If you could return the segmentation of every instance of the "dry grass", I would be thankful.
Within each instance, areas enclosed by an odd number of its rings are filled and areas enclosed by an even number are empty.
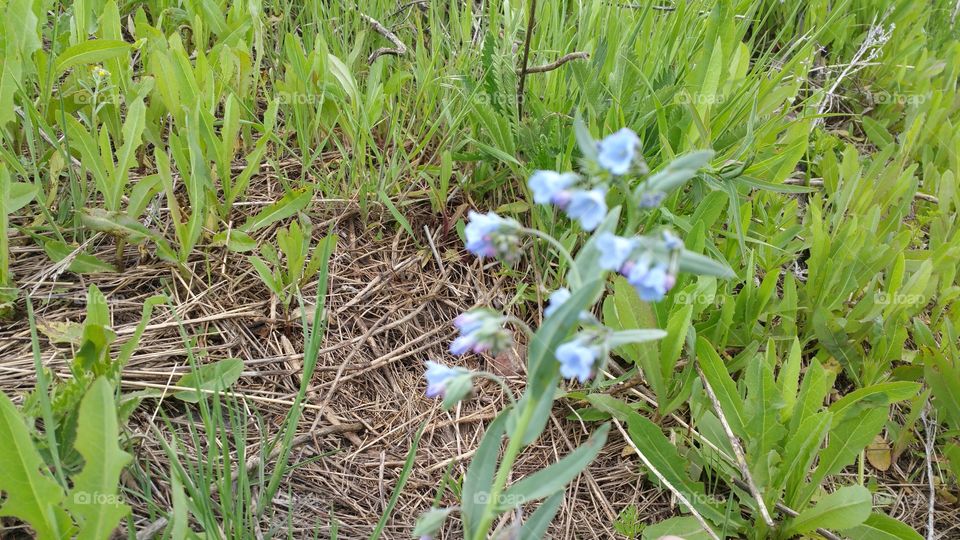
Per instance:
[[[451,358],[445,351],[453,332],[450,320],[466,309],[483,303],[524,316],[524,306],[511,305],[513,279],[496,264],[483,265],[462,251],[458,237],[427,211],[410,220],[421,236],[415,239],[373,216],[362,222],[352,203],[317,200],[311,212],[319,232],[332,225],[340,240],[330,266],[329,325],[291,463],[305,463],[290,474],[274,503],[273,525],[303,538],[318,530],[324,538],[335,521],[342,539],[367,537],[387,504],[416,430],[426,422],[416,466],[385,531],[385,538],[408,538],[416,517],[430,506],[447,474],[454,483],[463,475],[487,423],[505,403],[497,387],[479,384],[475,396],[448,413],[441,410],[437,401],[423,397],[422,361],[432,359],[500,372],[518,389],[523,385],[522,349],[504,358]],[[245,362],[244,374],[234,389],[246,408],[258,410],[262,425],[250,416],[248,455],[254,455],[263,441],[276,435],[300,382],[303,337],[298,318],[285,315],[242,256],[215,248],[196,255],[186,276],[133,247],[126,248],[127,272],[81,276],[57,271],[38,248],[16,248],[14,270],[35,305],[41,326],[84,319],[86,287],[94,283],[106,294],[120,341],[133,332],[145,298],[162,291],[170,296],[176,315],[164,307],[156,311],[138,350],[124,370],[123,384],[131,390],[168,385],[189,369],[177,319],[182,321],[204,363],[235,356]],[[639,462],[616,434],[593,465],[571,485],[550,535],[562,538],[619,538],[612,526],[622,509],[634,504],[642,521],[653,523],[680,512],[675,502],[640,473]],[[158,508],[170,508],[167,459],[156,437],[159,406],[176,426],[195,421],[192,408],[171,400],[144,404],[128,425],[139,467],[152,480],[150,500]],[[908,452],[881,479],[881,491],[890,491],[889,513],[923,530],[927,504],[921,454]],[[574,404],[560,401],[545,434],[523,454],[514,472],[517,477],[557,460],[585,440],[591,429],[572,415]],[[0,329],[0,390],[21,396],[35,384],[28,326],[23,320]],[[64,377],[72,351],[41,336],[43,364]],[[938,509],[938,531],[958,535],[957,517],[944,507]],[[141,530],[155,519],[141,500],[135,509],[135,526]],[[114,246],[106,237],[97,237],[91,247],[106,260],[112,258]],[[260,190],[263,202],[275,200],[277,187],[266,181]],[[459,538],[458,524],[451,519],[442,537]],[[130,476],[127,484],[135,494],[145,492]],[[440,504],[455,504],[449,490],[445,490]],[[307,299],[315,292],[315,283],[302,292]],[[273,230],[264,230],[260,237],[272,238]],[[682,439],[684,427],[673,424]],[[259,203],[246,207],[253,214]]]

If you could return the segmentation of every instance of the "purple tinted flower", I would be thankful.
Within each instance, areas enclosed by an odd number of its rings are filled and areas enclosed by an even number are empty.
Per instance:
[[[639,207],[643,208],[654,208],[660,205],[666,197],[665,193],[658,191],[651,192],[645,192],[640,195]]]
[[[564,202],[569,201],[569,194],[565,191],[576,182],[578,178],[576,174],[571,172],[563,173],[558,173],[553,171],[541,170],[536,170],[528,181],[528,185],[533,193],[534,201],[538,204],[546,204],[550,203],[559,205]]]
[[[661,300],[664,296],[675,284],[675,277],[670,274],[666,265],[661,263],[651,264],[647,261],[638,261],[632,265],[627,276],[628,281],[637,291],[642,300],[650,302]]]
[[[554,313],[570,298],[571,292],[566,288],[559,288],[549,296],[549,304],[544,310],[544,316],[549,317]]]
[[[471,335],[462,335],[451,342],[449,349],[451,354],[459,356],[465,354],[477,345],[475,338]]]
[[[483,326],[484,318],[481,313],[474,311],[466,312],[456,317],[453,322],[457,329],[463,334],[471,334]]]
[[[560,364],[560,372],[563,377],[569,379],[577,379],[582,383],[587,381],[592,376],[594,367],[599,354],[599,349],[590,343],[590,339],[583,337],[578,337],[573,340],[562,344],[556,349],[556,357]]]
[[[501,256],[508,257],[514,252],[519,239],[516,234],[519,224],[514,220],[501,217],[493,212],[482,214],[470,210],[468,215],[469,221],[465,228],[466,244],[466,249],[480,257],[488,257]]]
[[[622,175],[628,172],[634,162],[635,155],[640,144],[640,140],[636,133],[628,128],[624,128],[604,138],[599,144],[597,160],[603,168],[616,175]]]
[[[680,249],[684,247],[683,241],[678,237],[668,230],[664,230],[662,233],[662,238],[665,246],[668,250],[672,251]]]
[[[505,319],[502,315],[490,309],[480,308],[460,315],[454,320],[454,324],[462,334],[450,344],[450,352],[455,355],[461,355],[471,351],[479,354],[489,351],[494,354],[498,354],[510,348],[513,343],[512,333],[504,327]]]
[[[426,392],[426,397],[434,397],[443,395],[445,391],[447,383],[453,378],[466,372],[463,369],[451,368],[433,361],[426,361],[427,368],[425,375],[428,384]]]
[[[582,228],[587,231],[592,231],[602,222],[606,215],[607,209],[605,198],[606,194],[604,189],[600,188],[595,188],[587,191],[579,190],[571,191],[571,198],[566,210],[569,217],[580,221]]]
[[[599,261],[600,267],[609,270],[618,270],[622,268],[636,247],[636,243],[635,239],[621,237],[611,233],[605,232],[597,236],[596,246],[600,253]]]

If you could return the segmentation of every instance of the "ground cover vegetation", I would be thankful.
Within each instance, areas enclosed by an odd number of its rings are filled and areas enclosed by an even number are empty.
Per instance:
[[[541,538],[949,538],[960,535],[960,340],[958,333],[960,50],[956,4],[945,0],[423,1],[300,2],[0,0],[0,383],[0,535],[46,538],[342,537]]]

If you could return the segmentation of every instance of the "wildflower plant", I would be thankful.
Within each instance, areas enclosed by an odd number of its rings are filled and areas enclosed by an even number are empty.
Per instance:
[[[440,528],[448,515],[459,510],[466,538],[476,540],[486,538],[498,515],[545,498],[544,502],[522,523],[513,523],[521,538],[540,538],[559,507],[565,486],[591,462],[603,446],[610,425],[600,425],[588,442],[557,462],[509,486],[506,481],[519,454],[540,436],[548,420],[562,378],[573,384],[597,384],[610,353],[620,346],[661,339],[667,334],[659,329],[614,330],[603,325],[591,312],[604,293],[611,274],[622,274],[645,302],[660,301],[675,284],[679,272],[726,277],[734,275],[726,265],[684,249],[682,240],[670,231],[644,235],[637,231],[638,216],[694,177],[713,155],[709,150],[682,155],[652,176],[640,155],[640,138],[627,127],[595,142],[579,119],[575,125],[577,141],[583,156],[582,173],[535,171],[527,181],[535,203],[554,206],[592,234],[574,255],[552,236],[491,212],[484,214],[471,212],[465,230],[467,250],[481,257],[496,257],[509,264],[519,261],[524,241],[545,241],[568,265],[563,285],[550,294],[542,324],[534,331],[522,322],[487,308],[473,309],[453,321],[460,333],[449,349],[456,355],[488,352],[495,355],[513,344],[512,328],[526,333],[528,338],[527,385],[519,398],[495,375],[427,362],[427,395],[441,397],[447,409],[468,396],[472,377],[490,378],[501,384],[511,403],[488,427],[463,481],[460,507],[434,509],[422,516],[413,534],[426,537]],[[627,224],[621,225],[621,206],[607,208],[607,193],[615,187],[627,194]],[[508,442],[501,456],[501,439],[506,435]]]

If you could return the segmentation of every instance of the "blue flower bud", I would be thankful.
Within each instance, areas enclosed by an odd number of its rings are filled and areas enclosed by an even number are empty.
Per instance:
[[[639,137],[630,128],[624,128],[604,138],[599,144],[597,160],[601,167],[613,174],[618,175],[626,174],[632,166],[640,143]]]

